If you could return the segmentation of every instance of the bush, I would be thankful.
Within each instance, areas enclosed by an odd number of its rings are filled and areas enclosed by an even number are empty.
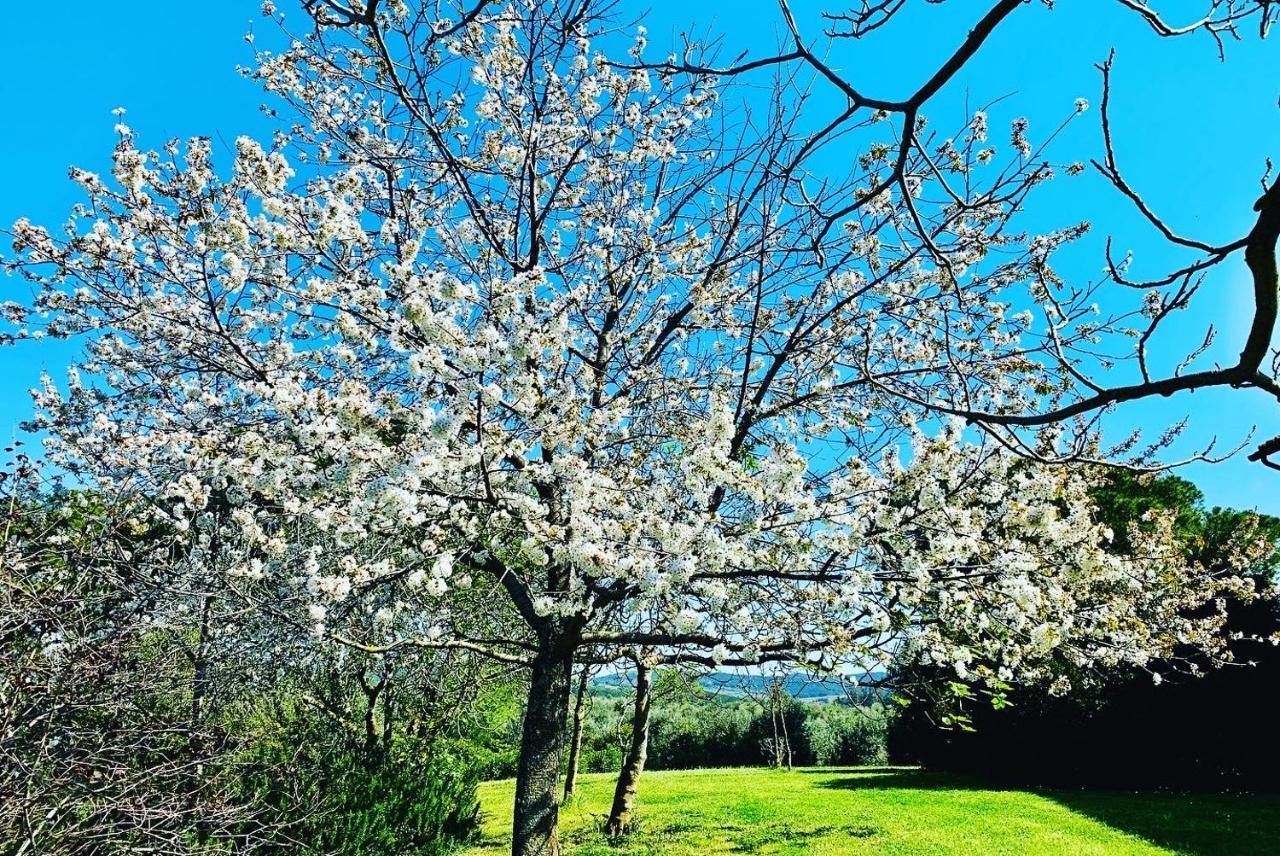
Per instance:
[[[475,838],[479,828],[476,787],[480,779],[480,767],[460,751],[456,741],[417,739],[398,735],[387,747],[372,750],[335,731],[330,724],[300,707],[286,704],[284,716],[245,750],[244,800],[263,809],[265,828],[287,827],[289,841],[281,843],[278,852],[325,854],[335,856],[375,856],[392,853],[408,856],[440,856]]]
[[[887,760],[886,741],[888,717],[881,707],[859,708],[838,704],[812,705],[804,724],[804,732],[808,753],[806,762],[821,766],[860,765],[884,764]]]

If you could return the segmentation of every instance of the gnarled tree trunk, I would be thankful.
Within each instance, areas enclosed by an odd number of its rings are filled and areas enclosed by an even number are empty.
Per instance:
[[[625,833],[630,825],[635,804],[638,780],[646,762],[652,692],[651,671],[649,665],[642,661],[637,661],[636,695],[630,748],[618,779],[611,811],[606,824],[606,834],[616,837]]]
[[[586,703],[590,674],[590,664],[583,664],[581,671],[572,716],[572,728],[568,763],[564,788],[564,800],[567,801],[575,792],[583,732]]]
[[[541,643],[533,661],[530,687],[524,719],[515,793],[512,844],[512,856],[558,856],[559,773],[567,728],[566,715],[569,698],[575,640],[564,631],[552,631],[542,635]]]

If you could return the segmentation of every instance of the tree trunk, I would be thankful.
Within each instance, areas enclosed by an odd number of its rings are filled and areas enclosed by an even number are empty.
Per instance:
[[[770,687],[768,695],[770,713],[773,738],[771,749],[771,765],[775,767],[781,767],[781,743],[777,718],[776,695],[773,687]]]
[[[524,719],[515,793],[512,844],[512,856],[559,856],[558,825],[558,783],[567,727],[566,716],[570,692],[574,643],[564,635],[549,633],[543,638],[532,664],[531,680]]]
[[[369,682],[365,669],[361,668],[357,673],[357,679],[365,699],[365,707],[363,713],[364,741],[364,760],[371,768],[379,765],[382,759],[380,748],[382,744],[382,735],[379,730],[377,719],[377,708],[379,697],[386,687],[386,676],[382,677],[377,684]]]
[[[205,715],[205,703],[208,686],[208,663],[209,629],[211,606],[211,595],[203,594],[201,600],[197,642],[191,656],[193,669],[192,674],[190,716],[188,744],[196,763],[197,775],[202,772],[203,734]]]
[[[649,720],[652,696],[651,675],[649,665],[637,661],[636,696],[630,748],[617,782],[612,808],[606,824],[606,833],[614,838],[625,833],[630,825],[636,798],[638,779],[643,770],[646,759],[649,733]]]
[[[191,653],[192,663],[191,703],[187,747],[193,762],[187,803],[189,810],[196,811],[205,778],[205,757],[208,751],[205,738],[206,700],[209,685],[208,668],[212,595],[206,592],[201,598],[200,615],[196,645]],[[203,817],[197,817],[195,829],[197,840],[203,843],[208,837],[208,825]]]
[[[787,771],[793,770],[793,756],[786,719],[787,713],[786,697],[783,691],[779,692],[779,705],[780,709],[779,716],[782,730],[783,748],[785,752],[785,760]]]
[[[583,732],[587,694],[590,674],[590,664],[584,664],[582,668],[572,715],[572,733],[569,750],[569,757],[564,788],[564,800],[567,801],[575,792]]]

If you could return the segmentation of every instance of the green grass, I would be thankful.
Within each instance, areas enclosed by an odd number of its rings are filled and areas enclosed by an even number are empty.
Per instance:
[[[1232,796],[1000,790],[963,779],[902,767],[785,770],[753,769],[646,772],[640,782],[640,809],[636,831],[614,846],[597,832],[609,807],[613,783],[612,775],[583,776],[579,793],[561,812],[561,833],[566,856],[707,856],[714,854],[876,854],[880,856],[996,856],[1000,854],[1059,854],[1063,856],[1183,854],[1190,856],[1242,856],[1280,853],[1280,796]],[[495,856],[509,848],[512,781],[485,782],[479,791],[485,818],[484,840],[466,856]]]

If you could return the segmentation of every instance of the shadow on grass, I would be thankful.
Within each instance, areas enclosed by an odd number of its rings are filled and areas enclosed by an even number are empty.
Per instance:
[[[879,766],[827,767],[802,767],[796,768],[790,772],[802,775],[828,775],[841,772],[856,773],[862,773],[874,775],[886,773],[923,772],[921,767],[906,765],[882,765]]]
[[[820,783],[820,787],[831,789],[851,790],[882,789],[945,790],[1003,790],[1003,788],[984,782],[978,778],[946,773],[940,773],[906,767],[880,767],[876,768],[851,768],[846,771],[838,770],[807,770],[802,772],[831,775],[845,772],[849,774]]]
[[[861,824],[833,824],[814,827],[778,819],[763,821],[732,820],[715,822],[704,819],[693,821],[680,820],[653,823],[640,816],[631,830],[621,838],[609,838],[603,833],[602,822],[574,830],[564,837],[564,841],[585,856],[662,856],[681,844],[687,847],[686,836],[703,837],[710,836],[734,854],[774,853],[780,848],[808,850],[817,839],[834,835],[847,839],[872,837],[880,832],[877,828]]]
[[[1280,853],[1280,794],[1212,794],[1153,792],[1082,791],[1032,788],[1031,792],[1052,800],[1071,811],[1186,856],[1275,856]],[[884,767],[849,769],[848,774],[820,784],[825,789],[1007,790],[978,778],[907,768]],[[808,773],[841,774],[841,770],[813,770]]]
[[[1161,846],[1192,856],[1272,856],[1280,853],[1280,794],[1209,794],[1145,793],[1045,790],[1041,794],[1078,813]]]

